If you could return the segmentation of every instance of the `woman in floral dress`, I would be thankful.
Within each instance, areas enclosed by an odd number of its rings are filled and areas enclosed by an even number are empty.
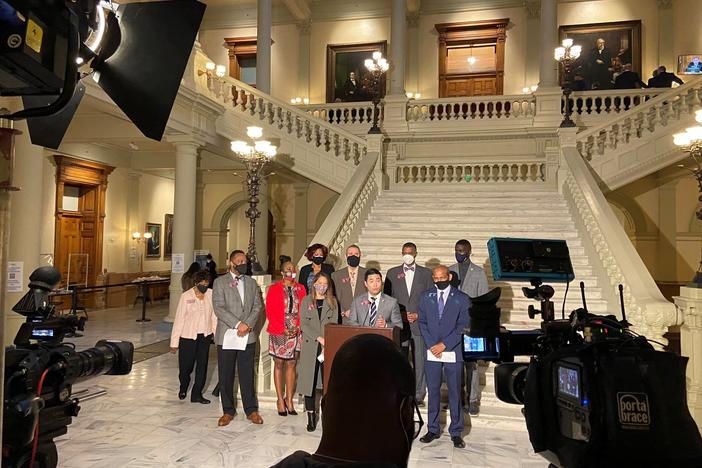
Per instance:
[[[270,286],[266,299],[266,315],[268,322],[267,330],[269,334],[269,352],[274,362],[274,381],[277,397],[277,411],[280,416],[296,415],[293,399],[296,385],[296,366],[301,344],[300,329],[300,304],[306,293],[304,286],[296,281],[296,270],[294,264],[286,257],[281,264],[280,269],[283,279]]]

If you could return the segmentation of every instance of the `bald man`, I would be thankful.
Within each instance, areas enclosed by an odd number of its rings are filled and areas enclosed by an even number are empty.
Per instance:
[[[442,264],[433,269],[432,276],[435,287],[425,292],[420,300],[419,307],[419,328],[427,349],[425,368],[428,392],[428,419],[427,424],[428,432],[419,440],[425,444],[440,438],[439,416],[441,395],[442,375],[446,377],[451,422],[448,430],[455,448],[464,448],[465,444],[462,438],[464,426],[463,405],[461,396],[463,364],[462,349],[462,333],[469,323],[470,296],[450,286],[449,275],[449,268]]]
[[[414,373],[406,358],[392,341],[379,335],[363,334],[348,340],[336,353],[330,374],[329,384],[322,402],[323,433],[318,449],[313,455],[298,450],[272,468],[323,468],[337,466],[361,468],[378,468],[407,467],[411,445],[419,430],[420,421],[414,422],[414,414],[419,414],[414,397]]]

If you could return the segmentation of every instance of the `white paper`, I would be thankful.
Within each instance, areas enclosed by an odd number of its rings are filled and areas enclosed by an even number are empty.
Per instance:
[[[318,354],[317,360],[321,363],[325,362],[324,361],[324,355],[322,352],[319,356]]]
[[[172,273],[185,273],[184,258],[184,253],[173,253],[171,258],[172,260]]]
[[[7,262],[7,275],[6,292],[23,292],[23,286],[22,282],[23,278],[23,262]]]
[[[448,352],[446,351],[442,352],[440,357],[438,358],[429,350],[427,350],[427,357],[428,361],[432,362],[455,363],[456,361],[456,356],[455,352]]]
[[[238,322],[235,327],[235,328],[227,330],[224,335],[222,349],[233,350],[245,350],[247,345],[248,337],[248,333],[241,337],[237,333],[237,327],[242,322]]]

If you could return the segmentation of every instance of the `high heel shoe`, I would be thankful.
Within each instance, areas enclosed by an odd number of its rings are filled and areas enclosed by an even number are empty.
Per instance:
[[[278,415],[283,417],[287,416],[287,407],[284,401],[283,400],[284,406],[283,412],[279,409],[280,407],[278,406]]]
[[[298,414],[294,408],[292,409],[291,410],[287,403],[287,402],[284,401],[285,407],[286,410],[288,415],[294,415],[294,416],[298,415]]]
[[[317,417],[316,412],[312,411],[308,411],[307,413],[308,419],[307,428],[306,428],[308,432],[314,432],[316,428],[317,422]]]

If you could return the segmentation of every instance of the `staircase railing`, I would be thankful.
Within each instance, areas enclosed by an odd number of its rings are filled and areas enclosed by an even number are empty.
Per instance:
[[[607,201],[590,169],[576,149],[576,129],[562,129],[559,131],[562,157],[561,179],[559,183],[572,212],[588,256],[593,260],[592,264],[605,298],[612,314],[619,315],[618,296],[618,284],[624,285],[624,297],[628,320],[634,324],[634,328],[651,339],[666,343],[663,337],[669,326],[676,324],[676,307],[665,299]]]
[[[201,91],[206,91],[211,98],[230,109],[250,116],[262,122],[266,122],[296,141],[310,145],[317,149],[350,162],[354,165],[358,164],[367,151],[365,140],[339,127],[311,116],[302,109],[273,97],[242,82],[226,76],[215,78],[198,72],[195,78],[196,87]],[[201,52],[196,55],[196,63],[193,72],[198,69],[204,69],[204,65],[209,59]]]
[[[649,100],[667,91],[665,88],[650,88],[646,89],[597,90],[573,92],[570,99],[572,111],[577,124],[590,125],[594,123],[602,121],[610,116],[618,114],[634,108],[643,104]]]
[[[591,128],[578,134],[576,142],[577,148],[581,155],[588,160],[594,160],[604,155],[609,151],[620,150],[624,147],[640,144],[648,136],[689,114],[701,103],[702,91],[702,78],[695,77],[683,85],[660,94],[641,105],[627,111],[603,124]]]
[[[370,151],[362,160],[313,239],[312,243],[320,243],[329,247],[330,256],[334,261],[345,257],[345,250],[348,244],[355,241],[380,191],[381,183],[377,165],[380,161],[380,151]],[[304,257],[299,262],[300,266],[308,261]]]
[[[417,122],[471,121],[476,121],[494,119],[527,119],[533,117],[535,110],[535,99],[533,95],[501,95],[499,96],[484,96],[409,100],[407,107],[407,119],[410,123]]]

